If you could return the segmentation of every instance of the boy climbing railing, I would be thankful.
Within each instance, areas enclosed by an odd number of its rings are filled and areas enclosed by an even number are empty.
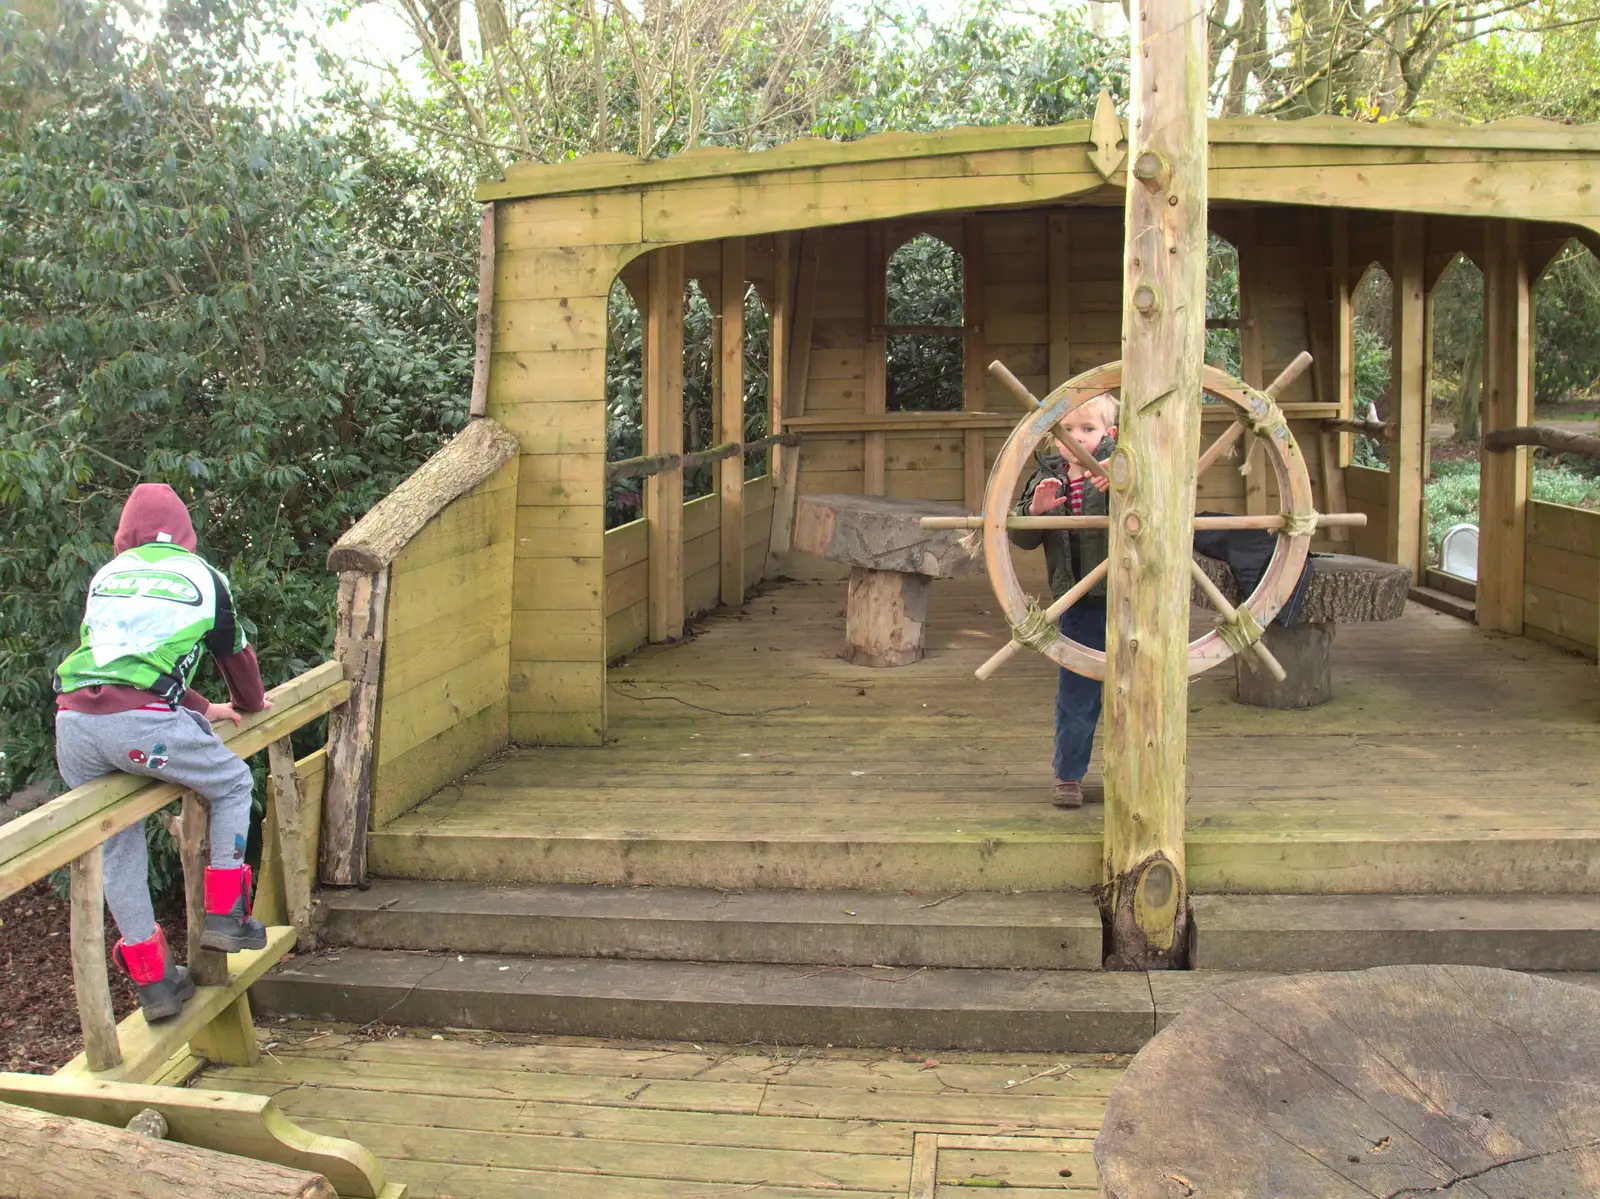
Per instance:
[[[149,1078],[186,1042],[202,1046],[210,1060],[239,1064],[254,1060],[254,1039],[245,992],[250,983],[291,950],[305,931],[310,912],[310,873],[297,777],[289,735],[348,701],[351,688],[340,662],[327,662],[267,693],[273,707],[245,717],[237,727],[224,720],[215,734],[241,758],[268,749],[274,786],[267,819],[275,821],[284,900],[292,924],[269,928],[266,948],[237,954],[231,973],[224,954],[200,948],[205,919],[203,874],[206,864],[209,814],[205,802],[182,786],[127,774],[108,774],[70,791],[0,829],[0,898],[5,898],[63,866],[70,866],[72,959],[85,1054],[63,1070],[135,1082]],[[166,824],[179,847],[185,883],[190,969],[199,991],[176,1020],[150,1025],[136,1013],[119,1029],[114,1017],[106,963],[101,845],[109,838],[179,799],[182,812]]]

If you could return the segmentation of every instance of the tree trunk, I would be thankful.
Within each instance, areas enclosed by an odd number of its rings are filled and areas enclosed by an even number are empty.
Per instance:
[[[1112,486],[1105,683],[1105,896],[1113,957],[1126,968],[1180,967],[1185,961],[1188,917],[1183,836],[1188,683],[1188,606],[1204,339],[1206,248],[1206,50],[1204,17],[1196,0],[1142,0],[1134,6],[1123,322],[1124,367],[1118,448],[1107,464]]]
[[[1472,442],[1479,440],[1482,369],[1482,345],[1480,340],[1469,349],[1463,360],[1457,396],[1456,440]]]

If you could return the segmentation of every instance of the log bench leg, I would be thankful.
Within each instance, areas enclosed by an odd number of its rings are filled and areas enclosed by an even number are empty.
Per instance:
[[[1284,667],[1288,676],[1279,684],[1265,669],[1255,669],[1235,655],[1237,700],[1244,704],[1280,709],[1304,709],[1328,702],[1333,696],[1331,672],[1331,651],[1335,628],[1334,622],[1306,622],[1285,627],[1274,623],[1266,627],[1263,639],[1265,645]]]
[[[921,574],[871,569],[857,566],[852,568],[849,582],[846,613],[846,660],[854,664],[876,667],[896,667],[916,662],[924,656],[924,630],[930,577]]]

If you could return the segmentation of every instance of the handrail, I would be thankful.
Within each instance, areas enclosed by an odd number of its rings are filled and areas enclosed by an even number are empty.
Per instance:
[[[1600,436],[1544,425],[1514,427],[1486,433],[1483,437],[1483,449],[1493,452],[1505,452],[1523,445],[1543,448],[1554,453],[1574,453],[1600,459]]]
[[[762,451],[774,445],[793,447],[800,443],[800,435],[795,433],[783,433],[765,437],[749,443],[729,442],[714,446],[707,450],[676,454],[649,455],[606,463],[605,476],[607,484],[626,478],[647,477],[677,468],[690,469],[724,459],[745,456]]]
[[[230,984],[224,956],[199,948],[205,920],[203,873],[208,851],[209,812],[204,801],[182,785],[114,772],[70,791],[0,829],[0,899],[8,896],[70,863],[71,939],[74,981],[89,1070],[108,1071],[122,1064],[123,1052],[113,1011],[105,958],[103,877],[101,847],[108,838],[181,798],[182,815],[167,825],[178,843],[185,881],[190,969],[198,985]],[[289,735],[349,700],[351,688],[341,661],[322,664],[267,693],[274,707],[245,717],[238,726],[225,722],[216,731],[220,739],[243,758],[269,748],[277,765],[292,758]],[[299,843],[298,791],[286,795],[279,787],[279,833],[286,859],[304,859],[304,845]],[[231,990],[217,999],[227,1012],[204,1014],[198,1004],[188,1015],[197,1032],[205,1022],[241,1018]],[[287,928],[273,933],[279,956],[295,942]],[[309,896],[289,905],[292,911],[309,911]],[[235,980],[241,993],[248,979]]]
[[[516,436],[489,418],[476,418],[357,521],[330,549],[326,564],[332,571],[373,573],[388,567],[411,540],[450,503],[490,477],[520,451]]]

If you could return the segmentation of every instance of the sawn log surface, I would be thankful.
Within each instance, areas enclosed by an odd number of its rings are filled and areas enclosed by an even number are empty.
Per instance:
[[[1147,1045],[1112,1092],[1094,1152],[1103,1194],[1111,1199],[1167,1199],[1178,1194],[1221,1199],[1316,1196],[1320,1199],[1399,1199],[1443,1193],[1486,1199],[1575,1199],[1600,1192],[1600,998],[1594,989],[1508,971],[1466,966],[1391,966],[1353,973],[1312,974],[1237,983],[1201,999]]]

